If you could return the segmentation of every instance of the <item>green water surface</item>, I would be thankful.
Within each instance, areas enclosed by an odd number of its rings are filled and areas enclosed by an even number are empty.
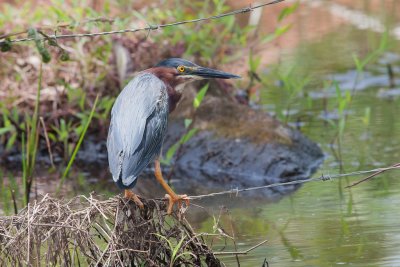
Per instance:
[[[242,204],[229,209],[230,218],[225,212],[220,217],[220,224],[227,233],[236,237],[238,250],[243,251],[264,240],[269,240],[266,244],[257,248],[246,255],[239,256],[240,266],[262,266],[265,258],[270,266],[400,266],[400,170],[393,170],[380,175],[374,179],[349,189],[344,187],[366,176],[357,176],[336,180],[307,183],[294,193],[275,203],[267,203],[261,200],[249,202],[246,198],[241,198]],[[364,40],[372,34],[349,28],[341,33],[331,34],[319,41],[306,44],[285,59],[288,66],[296,65],[297,70],[292,76],[310,75],[310,81],[303,91],[296,94],[292,100],[288,101],[289,94],[278,87],[262,88],[261,97],[266,112],[278,115],[289,106],[291,115],[287,119],[288,123],[296,127],[308,137],[319,144],[326,155],[325,161],[315,176],[343,173],[389,166],[400,161],[400,97],[384,97],[385,92],[399,93],[400,85],[396,79],[396,87],[388,89],[387,64],[391,64],[397,76],[400,69],[400,58],[397,54],[385,52],[367,68],[364,74],[357,76],[352,59],[352,53],[359,53],[368,44]],[[346,118],[340,149],[337,142],[333,142],[338,131],[328,120],[335,124],[338,120],[336,89],[325,83],[337,79],[343,95],[348,91],[353,93],[353,99],[345,110]],[[197,225],[199,231],[211,232],[220,213],[215,208],[208,213],[209,217]],[[237,259],[233,256],[220,257],[227,266],[237,266]],[[228,245],[223,251],[234,251],[233,243],[228,240]],[[213,199],[215,205],[226,205],[226,200]],[[215,248],[220,250],[224,247],[221,241]],[[333,39],[337,46],[333,50]]]

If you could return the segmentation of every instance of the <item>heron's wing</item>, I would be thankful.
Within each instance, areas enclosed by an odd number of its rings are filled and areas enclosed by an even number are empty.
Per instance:
[[[132,80],[122,91],[118,97],[113,107],[111,120],[107,143],[109,162],[110,168],[114,181],[118,182],[120,178],[124,187],[129,187],[135,182],[136,178],[145,167],[159,154],[167,126],[168,106],[167,92],[164,83],[154,75],[149,73],[142,73]]]

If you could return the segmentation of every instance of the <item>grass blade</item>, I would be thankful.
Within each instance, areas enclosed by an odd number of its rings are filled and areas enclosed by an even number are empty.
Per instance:
[[[99,95],[97,95],[93,106],[91,111],[87,122],[83,130],[75,147],[67,166],[63,174],[60,182],[57,189],[57,193],[58,193],[67,176],[72,165],[79,150],[86,133],[91,122],[96,109],[97,103],[98,103]]]

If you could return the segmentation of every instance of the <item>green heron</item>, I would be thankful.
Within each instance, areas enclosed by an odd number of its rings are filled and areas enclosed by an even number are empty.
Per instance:
[[[113,106],[111,114],[111,121],[108,134],[107,145],[109,166],[114,180],[120,188],[125,190],[125,197],[131,199],[142,209],[143,205],[139,198],[129,189],[135,186],[138,176],[146,167],[149,163],[155,160],[155,176],[158,181],[167,192],[166,197],[169,201],[167,213],[171,214],[174,203],[178,202],[179,207],[184,200],[188,205],[188,199],[186,195],[177,195],[163,179],[159,159],[164,138],[166,134],[168,118],[168,114],[174,110],[181,97],[185,85],[191,81],[208,78],[217,78],[228,79],[241,77],[229,73],[199,66],[187,60],[176,58],[170,58],[160,62],[154,67],[144,70],[131,80],[118,96]]]

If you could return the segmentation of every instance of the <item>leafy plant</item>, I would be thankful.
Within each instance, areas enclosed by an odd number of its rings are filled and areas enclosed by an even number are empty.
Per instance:
[[[88,129],[93,117],[96,110],[97,102],[98,104],[99,95],[97,95],[91,111],[87,122],[84,127],[77,143],[72,153],[71,157],[65,170],[64,171],[58,187],[57,191],[58,193],[67,176],[70,170],[82,143]]]
[[[25,118],[26,124],[25,133],[27,134],[22,136],[22,160],[23,172],[22,179],[24,191],[24,204],[27,205],[29,201],[29,197],[33,180],[33,176],[36,160],[36,156],[38,147],[39,133],[38,129],[39,127],[39,117],[40,95],[41,90],[42,86],[42,67],[40,67],[37,91],[35,104],[33,116],[31,118],[27,113]]]
[[[389,35],[388,31],[385,31],[380,40],[380,43],[377,49],[376,49],[370,53],[369,53],[362,59],[361,59],[355,54],[352,55],[354,63],[355,63],[356,69],[359,75],[362,75],[367,64],[368,64],[377,59],[381,54],[387,50],[388,45]]]
[[[292,24],[286,24],[288,25],[279,26],[275,29],[273,33],[268,34],[261,39],[261,42],[265,43],[270,42],[276,39],[284,34],[290,30],[292,26]],[[285,7],[280,13],[278,17],[278,23],[280,23],[287,17],[293,13],[298,9],[299,5],[299,0],[292,5]]]
[[[233,54],[231,56],[224,51],[233,51],[236,45],[242,46],[246,44],[248,38],[247,34],[252,27],[239,27],[234,16],[229,16],[220,19],[212,23],[205,22],[200,24],[185,24],[184,28],[176,27],[170,27],[164,28],[162,34],[152,36],[158,42],[169,39],[172,45],[183,44],[185,45],[184,57],[194,56],[211,61],[218,62],[226,62],[237,56]],[[199,17],[206,17],[212,14],[220,14],[228,11],[229,7],[225,1],[209,0],[204,2],[185,2],[185,8],[177,8],[166,10],[162,8],[153,9],[151,14],[147,14],[146,21],[154,21],[158,23],[165,22],[163,23],[171,22],[171,18],[174,18],[174,21],[183,21],[193,19]],[[182,5],[180,1],[176,1],[178,6]],[[137,17],[144,19],[142,16],[136,13]]]
[[[343,145],[343,140],[347,117],[348,115],[345,111],[351,108],[352,100],[354,98],[358,81],[363,74],[367,65],[374,61],[387,49],[388,45],[388,30],[382,35],[378,48],[367,54],[365,58],[361,59],[355,54],[353,54],[353,60],[357,71],[357,75],[354,81],[353,87],[351,91],[345,91],[344,95],[337,81],[334,81],[333,84],[336,90],[336,103],[338,115],[338,118],[336,122],[330,121],[330,124],[337,130],[337,134],[335,138],[337,141],[338,148],[338,152],[336,156],[342,169],[342,156],[341,149]],[[370,118],[370,109],[368,106],[365,110],[365,113],[361,120],[364,124],[368,126]]]
[[[54,142],[63,142],[64,160],[66,160],[69,158],[70,152],[69,140],[71,134],[74,129],[72,126],[72,122],[70,119],[67,123],[62,117],[59,122],[59,127],[55,126],[55,125],[51,126],[53,130],[56,134],[50,133],[49,134],[50,139]]]
[[[2,113],[3,125],[0,129],[0,139],[3,135],[5,140],[7,140],[6,143],[5,150],[9,150],[14,146],[18,136],[18,132],[14,124],[15,122],[20,128],[19,121],[19,117],[17,109],[15,107],[10,111],[4,107],[2,109]]]
[[[1,209],[4,213],[5,215],[9,215],[11,212],[12,205],[15,215],[18,211],[17,205],[16,200],[17,202],[16,196],[19,195],[18,186],[14,177],[11,173],[8,173],[7,178],[6,180],[5,178],[5,174],[1,168],[0,171],[0,192],[2,199],[1,204]],[[5,184],[7,180],[8,184]]]
[[[183,234],[180,240],[178,241],[176,245],[174,244],[168,239],[166,237],[156,233],[154,234],[161,238],[167,242],[169,247],[171,251],[171,256],[170,267],[173,267],[176,260],[187,255],[193,255],[193,254],[189,252],[185,252],[179,253],[179,251],[184,247],[182,247],[184,240],[185,242],[185,237]]]
[[[310,81],[310,77],[300,77],[294,73],[296,69],[294,65],[287,70],[286,71],[282,70],[277,73],[281,86],[285,91],[286,96],[285,97],[285,109],[281,110],[277,109],[276,112],[279,117],[287,123],[289,121],[290,113],[291,108],[298,96],[304,89]]]

